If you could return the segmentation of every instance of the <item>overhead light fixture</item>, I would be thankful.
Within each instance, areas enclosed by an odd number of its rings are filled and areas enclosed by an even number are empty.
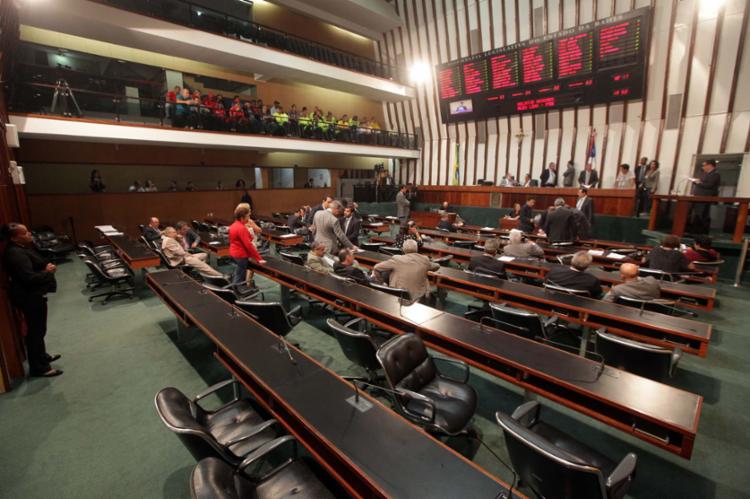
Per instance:
[[[416,84],[420,84],[426,82],[430,79],[431,73],[431,67],[425,62],[420,61],[412,64],[409,70],[409,77],[410,81]]]

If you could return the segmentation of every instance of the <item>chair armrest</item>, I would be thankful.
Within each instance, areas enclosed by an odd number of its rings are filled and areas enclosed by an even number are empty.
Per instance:
[[[448,376],[441,374],[441,376],[451,379],[455,381],[463,383],[467,383],[470,374],[470,370],[469,365],[465,362],[460,360],[442,357],[433,356],[434,361],[440,361],[463,367],[463,379],[458,379]]]
[[[344,324],[344,327],[352,329],[354,325],[355,325],[365,320],[361,317],[357,317],[353,319],[352,319]]]
[[[670,365],[669,376],[673,378],[673,376],[678,364],[682,357],[683,353],[681,349],[675,348],[676,349],[672,352]]]
[[[478,319],[481,320],[481,318],[485,316],[489,316],[490,312],[487,308],[481,308],[480,309],[472,310],[464,313],[464,318],[475,321]]]
[[[270,419],[253,427],[248,434],[243,435],[235,438],[223,444],[226,448],[230,448],[230,447],[255,436],[269,428],[274,425],[279,423],[276,419]]]
[[[606,479],[606,487],[610,489],[617,486],[627,479],[631,478],[635,472],[637,463],[637,456],[633,453],[628,453],[620,462],[612,472]]]
[[[239,384],[238,380],[232,379],[227,379],[227,380],[220,382],[209,387],[203,391],[193,397],[192,402],[196,403],[208,396],[230,385]],[[237,401],[236,397],[233,401]]]
[[[427,422],[432,423],[434,422],[435,412],[435,403],[428,397],[419,393],[403,388],[396,388],[395,391],[404,398],[417,400],[426,405],[429,410],[429,416],[413,412],[408,409],[404,403],[402,406],[403,410],[408,414]]]
[[[294,443],[294,454],[296,457],[296,440],[294,436],[290,435],[285,435],[264,444],[260,447],[247,455],[237,467],[237,471],[242,471],[249,466],[258,460],[264,457],[271,452],[281,446],[289,442]],[[280,468],[288,464],[289,460],[288,460],[265,474],[264,477],[269,476],[274,473]]]
[[[294,307],[286,314],[287,318],[295,324],[299,322],[301,320],[302,316],[302,309],[301,305],[298,305]],[[297,321],[295,322],[292,321]]]
[[[550,326],[556,324],[559,319],[559,317],[555,315],[554,315],[544,320],[543,321],[543,325],[545,329]]]
[[[512,414],[511,417],[521,425],[527,428],[531,427],[538,421],[541,408],[540,402],[532,400],[524,403],[515,409]]]

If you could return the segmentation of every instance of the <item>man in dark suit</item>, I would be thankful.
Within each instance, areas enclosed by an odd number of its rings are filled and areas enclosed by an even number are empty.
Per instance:
[[[333,270],[335,274],[343,277],[350,278],[361,284],[367,284],[370,280],[367,274],[361,269],[353,265],[355,261],[352,251],[348,249],[341,249],[338,255],[339,261],[334,263]]]
[[[485,271],[498,276],[504,276],[505,271],[505,267],[504,263],[496,259],[498,248],[499,250],[499,241],[496,239],[489,239],[484,246],[484,253],[479,256],[473,256],[469,263],[468,270],[479,272]]]
[[[339,220],[343,231],[349,241],[355,246],[359,243],[358,239],[361,228],[361,220],[354,214],[354,210],[352,206],[349,206],[344,209],[344,215]]]
[[[571,261],[570,266],[555,266],[547,273],[545,281],[549,284],[562,287],[573,290],[587,291],[592,298],[599,298],[602,294],[602,290],[600,282],[594,275],[586,272],[593,259],[591,255],[586,251],[580,251],[575,253]]]
[[[155,217],[151,217],[147,226],[144,227],[143,231],[143,235],[148,242],[159,240],[162,236],[161,230],[159,228],[160,223],[159,219]]]
[[[592,188],[596,187],[599,180],[597,171],[593,169],[593,165],[590,163],[586,163],[584,170],[580,172],[578,180],[581,187]]]
[[[648,157],[642,157],[639,161],[635,168],[634,173],[636,188],[635,216],[640,216],[638,215],[649,208],[646,205],[647,201],[648,189],[645,188],[645,177],[648,170]]]
[[[313,222],[315,214],[319,211],[327,209],[333,200],[332,196],[326,196],[321,204],[314,206],[308,213],[305,219],[305,225],[311,225]]]
[[[550,162],[547,169],[543,170],[540,177],[540,183],[542,187],[556,187],[558,183],[558,177],[556,164],[554,162]]]
[[[287,221],[287,225],[290,229],[293,232],[300,228],[304,227],[304,220],[305,211],[304,207],[299,207],[295,212],[288,216]]]
[[[721,177],[717,170],[717,162],[714,160],[705,160],[702,165],[703,174],[697,179],[691,179],[694,185],[693,190],[693,195],[698,196],[718,196]],[[708,233],[710,230],[710,209],[713,203],[694,203],[691,210],[691,217],[694,232],[699,233]]]
[[[565,206],[564,198],[557,198],[554,203],[555,209],[547,215],[543,228],[549,242],[568,242],[574,240],[573,214],[571,210]]]
[[[578,199],[576,205],[576,209],[582,212],[585,217],[588,221],[590,225],[593,225],[594,221],[593,203],[592,199],[588,196],[588,189],[584,187],[581,187],[578,192]]]
[[[519,229],[525,233],[529,233],[533,232],[534,228],[533,220],[534,216],[533,209],[535,205],[535,198],[529,198],[526,202],[521,208],[519,218]]]

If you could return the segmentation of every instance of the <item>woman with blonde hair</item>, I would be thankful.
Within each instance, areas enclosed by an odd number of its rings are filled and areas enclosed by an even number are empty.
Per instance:
[[[266,262],[261,256],[253,243],[254,236],[252,229],[248,229],[247,225],[250,223],[250,210],[247,204],[240,204],[235,208],[234,213],[235,222],[229,227],[230,256],[234,259],[236,266],[233,278],[233,284],[239,284],[247,281],[248,258],[252,258],[260,264],[265,264]]]

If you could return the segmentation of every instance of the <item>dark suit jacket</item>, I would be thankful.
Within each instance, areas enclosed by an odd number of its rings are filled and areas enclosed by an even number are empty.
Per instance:
[[[588,291],[593,298],[599,298],[602,293],[600,282],[595,276],[589,273],[578,271],[566,266],[559,265],[554,267],[547,273],[545,281],[551,284],[575,290],[583,290]]]
[[[694,195],[703,196],[718,196],[719,187],[721,180],[720,174],[715,169],[711,172],[705,173],[700,177],[701,183],[695,185],[693,191]]]
[[[490,271],[494,273],[503,274],[505,271],[505,264],[502,262],[490,256],[484,254],[479,256],[473,256],[469,263],[468,269],[472,271],[481,271],[483,269]]]
[[[449,221],[447,220],[440,220],[437,225],[437,228],[442,230],[446,230],[451,232],[455,232],[456,230],[456,226]]]
[[[346,229],[346,217],[339,217],[339,222],[346,236],[353,245],[358,245],[358,238],[360,233],[361,227],[361,221],[357,216],[352,215],[349,225],[348,229]]]
[[[667,249],[657,246],[652,249],[646,257],[646,266],[650,268],[659,270],[670,273],[681,272],[685,272],[689,271],[688,265],[690,263],[683,253],[676,249]]]
[[[158,230],[154,228],[149,226],[145,226],[143,230],[143,236],[149,241],[153,241],[157,240],[161,238],[161,234]]]
[[[548,214],[544,224],[543,229],[547,236],[548,241],[553,242],[559,242],[574,241],[573,212],[568,208],[564,207],[560,207]]]
[[[598,183],[598,174],[596,170],[592,169],[591,172],[591,177],[588,184],[585,185],[590,185],[594,188]],[[582,170],[579,175],[579,184],[582,185],[585,183],[586,171]]]
[[[593,201],[590,197],[586,196],[585,200],[580,208],[580,210],[589,222],[592,226],[594,222]],[[576,203],[576,207],[579,205]]]
[[[353,279],[357,282],[363,284],[367,284],[370,280],[366,273],[363,270],[352,265],[350,266],[345,266],[339,262],[335,262],[333,267],[334,273],[340,276],[349,278]]]
[[[193,243],[197,242],[200,243],[201,239],[198,233],[191,229],[189,229],[185,236],[185,240],[188,246],[188,247],[192,247]]]
[[[636,188],[640,188],[641,187],[641,183],[639,182],[639,178],[641,174],[641,169],[648,169],[648,165],[640,166],[642,165],[637,165],[634,169],[634,176],[636,184]],[[644,174],[645,176],[645,171]]]
[[[519,224],[519,229],[525,232],[532,232],[534,227],[532,219],[534,218],[534,214],[532,208],[526,204],[523,204],[520,211]]]
[[[542,172],[540,178],[540,182],[541,186],[546,186],[550,176],[550,170],[546,167]],[[559,178],[559,174],[556,174],[555,180],[554,184],[550,184],[556,186],[558,182]]]
[[[22,247],[10,241],[5,252],[3,262],[10,279],[9,296],[12,302],[17,304],[34,297],[38,297],[56,290],[56,282],[54,273],[45,272],[45,267],[50,262],[32,247]]]
[[[300,228],[304,226],[304,224],[302,219],[299,215],[293,214],[287,218],[287,226],[293,231]]]

